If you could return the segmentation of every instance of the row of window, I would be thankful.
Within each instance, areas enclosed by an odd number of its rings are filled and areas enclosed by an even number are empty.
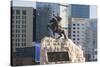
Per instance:
[[[24,29],[21,30],[17,29],[16,30],[12,30],[12,33],[16,32],[17,33],[26,33],[26,30]]]
[[[26,10],[12,10],[12,14],[17,14],[18,15],[22,13],[24,15],[26,15]]]
[[[16,24],[20,24],[21,22],[20,20],[16,20]],[[23,20],[22,19],[22,24],[26,24],[26,22],[27,21]],[[12,24],[14,24],[14,21],[12,19]]]
[[[85,29],[84,27],[80,28],[81,27],[73,27],[72,29]],[[68,27],[68,29],[71,29],[71,28],[72,27]]]
[[[16,28],[26,28],[26,25],[16,25]]]
[[[22,46],[26,46],[26,43],[16,43],[16,45],[17,47]]]
[[[26,25],[16,25],[16,29],[17,28],[22,28],[26,29]],[[12,30],[15,26],[15,25],[12,25]]]
[[[20,18],[25,19],[26,19],[26,16],[16,16],[16,19],[22,19]],[[15,16],[12,16],[12,19],[15,19]]]
[[[79,31],[73,31],[73,33],[79,33]]]
[[[16,39],[16,42],[21,42],[19,41],[23,42],[26,42],[26,39]]]
[[[78,26],[83,25],[85,24],[73,24],[73,26]]]
[[[79,33],[81,31],[72,31],[73,33]],[[68,32],[70,35],[71,33],[71,31],[69,31]]]
[[[73,35],[74,38],[76,36],[79,37],[79,35]]]
[[[73,29],[76,29],[74,26]],[[76,28],[79,29],[79,27]]]
[[[73,40],[81,40],[78,38],[73,38]]]
[[[26,34],[15,34],[17,35],[12,34],[12,37],[26,37]]]

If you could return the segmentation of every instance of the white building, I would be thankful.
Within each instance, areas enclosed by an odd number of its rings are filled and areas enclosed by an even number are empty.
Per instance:
[[[88,24],[88,19],[82,18],[72,18],[71,21],[71,38],[74,42],[75,43],[78,45],[84,46],[83,45],[86,43],[85,38],[86,33],[85,35],[86,28],[87,22]]]
[[[72,39],[74,43],[81,46],[83,51],[84,51],[85,57],[86,55],[87,60],[93,60],[94,54],[94,50],[96,49],[95,46],[97,45],[95,41],[95,45],[94,42],[95,39],[96,41],[96,33],[95,31],[95,35],[93,29],[90,28],[90,24],[92,23],[88,22],[91,20],[87,18],[71,18],[70,29],[71,27],[70,31],[69,35],[70,33],[70,38]]]

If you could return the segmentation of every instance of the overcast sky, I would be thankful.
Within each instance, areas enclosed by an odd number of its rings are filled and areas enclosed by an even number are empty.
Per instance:
[[[18,6],[31,7],[36,8],[36,2],[32,1],[28,1],[18,0],[13,0],[13,6]]]
[[[32,1],[28,1],[20,0],[13,0],[13,6],[18,6],[31,7],[36,8],[36,2]],[[93,5],[94,6],[90,6],[90,18],[97,18],[97,6]]]

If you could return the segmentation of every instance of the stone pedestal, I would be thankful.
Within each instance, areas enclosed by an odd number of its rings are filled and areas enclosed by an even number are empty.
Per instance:
[[[41,41],[41,49],[40,60],[40,64],[50,64],[65,63],[72,63],[81,62],[85,62],[85,59],[83,55],[83,51],[80,49],[82,48],[80,48],[75,44],[71,41],[73,40],[68,39],[68,41],[66,41],[66,40],[62,38],[58,39],[55,39],[51,37],[44,37]]]

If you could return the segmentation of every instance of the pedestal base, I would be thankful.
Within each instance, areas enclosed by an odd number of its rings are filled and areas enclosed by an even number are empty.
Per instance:
[[[66,40],[62,38],[58,39],[55,39],[51,37],[46,37],[42,39],[41,44],[41,51],[40,60],[40,64],[49,64],[64,63],[72,63],[81,62],[85,62],[85,59],[83,55],[83,50],[82,52],[81,47],[80,49],[77,45],[72,42],[72,40],[68,39],[68,41],[66,41]]]

